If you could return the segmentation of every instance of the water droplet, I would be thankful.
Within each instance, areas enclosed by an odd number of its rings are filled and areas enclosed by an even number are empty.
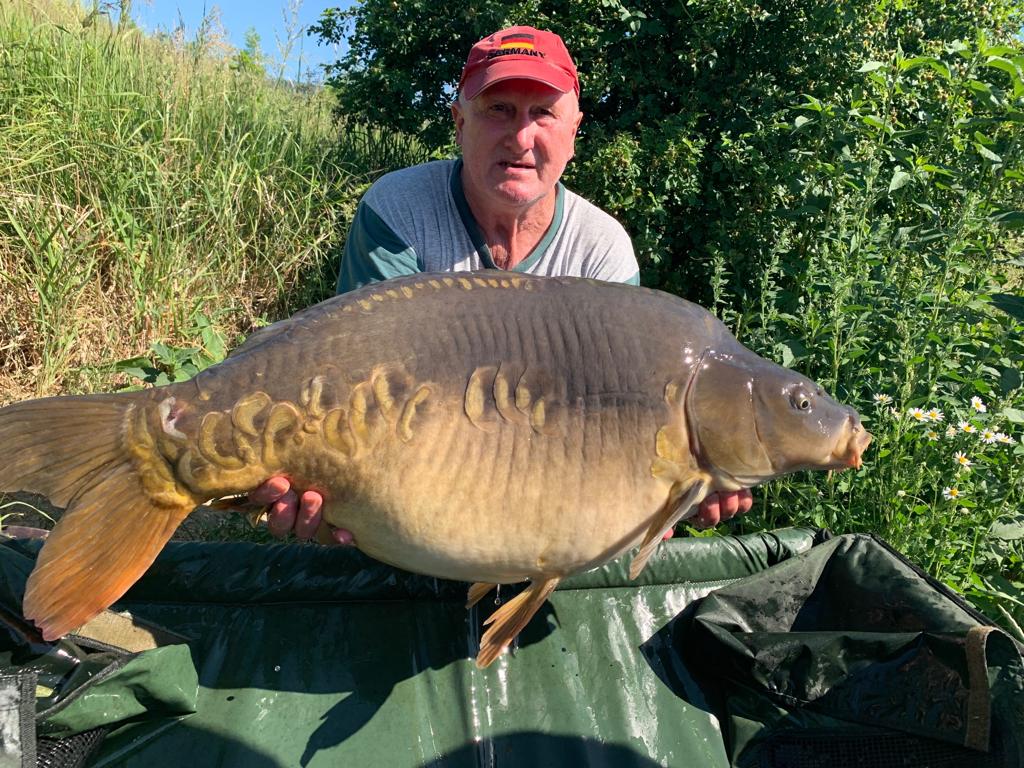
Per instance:
[[[279,672],[281,671],[281,667],[280,665],[276,665],[275,664],[273,672]]]

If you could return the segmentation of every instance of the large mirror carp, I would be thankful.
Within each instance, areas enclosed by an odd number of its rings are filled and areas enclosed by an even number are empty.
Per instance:
[[[795,470],[858,467],[870,438],[853,409],[834,402],[815,382],[746,350],[707,310],[674,296],[648,289],[575,278],[547,278],[492,272],[417,275],[380,283],[323,302],[255,333],[228,358],[188,381],[141,391],[29,400],[0,409],[0,489],[40,493],[67,510],[46,541],[27,586],[23,610],[48,640],[67,634],[118,599],[144,572],[184,518],[200,503],[249,491],[272,475],[286,475],[296,487],[321,491],[325,521],[351,530],[360,549],[384,562],[423,574],[472,582],[470,605],[496,584],[530,581],[529,587],[491,614],[476,663],[490,664],[521,630],[563,577],[593,568],[636,547],[630,575],[637,576],[665,533],[713,491],[748,487]]]

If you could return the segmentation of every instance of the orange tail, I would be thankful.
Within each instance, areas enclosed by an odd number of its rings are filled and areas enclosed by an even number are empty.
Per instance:
[[[25,617],[33,620],[48,641],[76,629],[119,598],[144,573],[184,517],[195,507],[197,500],[174,480],[168,465],[160,457],[145,425],[144,393],[48,398],[23,402],[0,409],[0,490],[37,492],[67,510],[44,545],[35,568],[28,581],[23,608]]]

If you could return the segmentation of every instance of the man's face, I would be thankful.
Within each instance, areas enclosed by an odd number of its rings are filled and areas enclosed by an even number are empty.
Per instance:
[[[574,139],[582,117],[574,94],[560,92],[534,80],[515,79],[502,81],[486,89],[470,102],[455,102],[452,108],[456,126],[456,138],[463,152],[464,172],[468,177],[467,193],[476,196],[475,203],[498,209],[529,206],[552,193],[574,151]]]

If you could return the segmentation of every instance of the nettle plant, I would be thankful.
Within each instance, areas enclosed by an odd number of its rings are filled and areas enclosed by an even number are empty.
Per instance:
[[[721,312],[752,347],[774,351],[779,359],[815,378],[858,407],[876,438],[863,471],[834,476],[823,485],[802,478],[777,484],[766,492],[771,523],[807,522],[841,531],[875,530],[926,569],[1003,614],[1014,628],[1024,615],[1018,591],[1024,581],[1024,529],[1019,512],[1024,496],[1021,467],[1024,412],[1021,381],[1024,305],[1020,298],[1024,217],[1024,54],[1018,49],[977,42],[947,45],[931,54],[869,61],[860,64],[861,84],[848,99],[827,101],[809,97],[793,109],[793,121],[775,128],[798,136],[790,155],[790,205],[776,212],[779,236],[762,263],[756,300],[740,313],[723,290]]]

